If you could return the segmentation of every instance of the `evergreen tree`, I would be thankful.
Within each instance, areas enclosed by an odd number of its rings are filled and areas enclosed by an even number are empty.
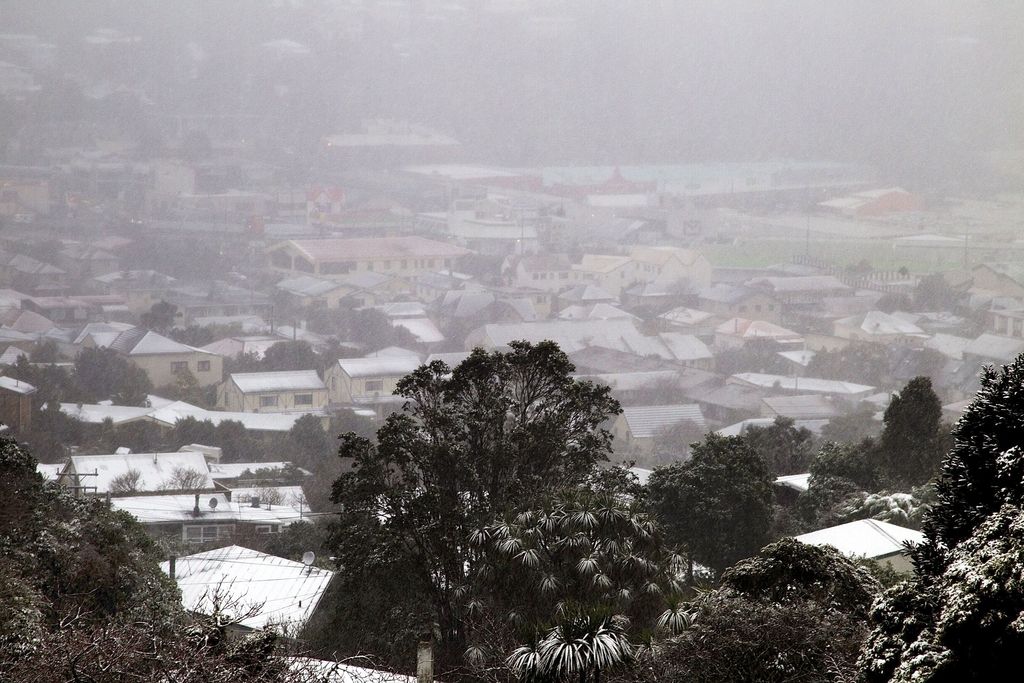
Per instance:
[[[708,566],[717,574],[737,561],[755,553],[767,542],[772,519],[772,487],[770,474],[764,463],[744,439],[737,437],[724,437],[713,433],[707,435],[704,441],[693,446],[693,457],[689,462],[655,470],[647,483],[652,509],[664,527],[669,542],[684,549],[692,560]]]
[[[926,377],[915,377],[901,391],[893,396],[884,416],[884,427],[874,454],[884,480],[892,486],[902,487],[920,485],[932,478],[940,465],[943,454],[944,440],[940,436],[941,420],[941,403],[932,388],[930,379]]]

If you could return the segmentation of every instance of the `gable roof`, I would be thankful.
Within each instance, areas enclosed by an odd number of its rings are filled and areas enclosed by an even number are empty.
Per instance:
[[[334,576],[334,572],[233,545],[176,559],[175,579],[182,596],[182,604],[189,612],[210,613],[214,610],[213,593],[218,592],[228,610],[240,614],[251,608],[259,608],[258,613],[241,620],[241,625],[254,629],[272,627],[292,636],[312,615]],[[169,561],[160,565],[164,573],[169,573]]]
[[[702,431],[706,430],[706,422],[698,404],[676,404],[674,405],[644,406],[636,406],[624,407],[622,414],[634,438],[648,438],[653,437],[663,430],[684,422],[691,422]]]
[[[96,488],[96,493],[108,492],[114,479],[131,471],[137,471],[139,475],[137,491],[142,492],[160,490],[168,485],[176,470],[182,468],[198,472],[203,478],[201,489],[211,489],[213,485],[206,460],[202,453],[189,451],[184,452],[107,454],[93,455],[75,455],[68,458],[76,473],[96,472],[95,476],[82,477],[82,485]]]
[[[157,333],[141,328],[136,327],[120,333],[110,342],[109,348],[128,356],[178,354],[198,352],[204,354],[208,352],[185,345]]]
[[[236,373],[231,374],[230,379],[242,393],[258,393],[301,390],[325,390],[325,386],[315,370],[303,370],[299,371],[276,371],[270,372]]]
[[[855,327],[865,333],[873,335],[903,335],[924,337],[928,336],[923,330],[912,322],[904,318],[877,310],[873,310],[859,316],[853,316],[837,320],[835,324]]]
[[[368,358],[353,358],[339,359],[336,364],[350,377],[387,377],[404,376],[416,370],[421,364],[418,356],[384,356]]]
[[[291,240],[271,248],[276,249],[286,245],[292,247],[314,262],[331,261],[350,261],[360,259],[382,259],[437,258],[453,258],[472,253],[470,250],[447,243],[416,236],[400,236],[396,237],[364,238],[331,238]]]
[[[901,553],[906,552],[905,542],[917,544],[924,542],[924,533],[882,521],[871,519],[864,519],[800,535],[795,537],[800,542],[813,545],[827,545],[835,548],[848,557],[864,557],[870,559],[882,558]]]

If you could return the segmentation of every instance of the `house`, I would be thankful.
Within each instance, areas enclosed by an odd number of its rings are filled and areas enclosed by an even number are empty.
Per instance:
[[[982,363],[991,363],[1006,364],[1010,363],[1019,355],[1024,352],[1024,339],[984,333],[973,340],[963,348],[962,355],[966,365],[975,367],[975,375]]]
[[[302,513],[293,505],[271,505],[251,497],[235,496],[232,490],[199,493],[163,493],[110,497],[111,509],[131,514],[154,537],[160,537],[189,544],[224,543],[245,534],[267,534],[280,532],[285,526],[310,516],[308,509]]]
[[[117,256],[97,247],[77,242],[68,242],[57,256],[57,265],[75,278],[81,279],[105,275],[119,271],[119,260]]]
[[[856,559],[863,558],[885,565],[900,573],[912,573],[913,567],[906,544],[919,544],[924,542],[925,538],[921,532],[874,519],[864,519],[796,536],[796,540],[807,544],[821,546],[831,546],[848,557]]]
[[[337,280],[350,273],[371,272],[401,277],[412,277],[423,273],[454,269],[461,258],[471,253],[468,249],[446,243],[415,236],[376,238],[290,240],[270,247],[267,252],[270,265],[275,271],[296,275],[314,275]]]
[[[278,412],[323,410],[328,402],[328,389],[315,370],[287,371],[244,373],[233,373],[218,387],[217,406],[222,409],[237,412]]]
[[[756,278],[747,282],[746,286],[765,292],[783,304],[787,311],[799,311],[821,305],[826,298],[845,297],[853,292],[852,288],[846,285],[837,278],[829,275],[809,275],[811,276],[764,277]]]
[[[636,262],[628,256],[615,255],[584,254],[580,263],[572,265],[573,279],[578,283],[590,283],[598,285],[616,298],[620,296],[623,289],[635,283],[637,279]]]
[[[792,350],[802,348],[805,342],[803,335],[773,323],[762,320],[752,320],[744,318],[733,318],[722,323],[715,328],[715,346],[721,349],[730,349],[741,348],[750,344],[770,344],[782,350]]]
[[[338,404],[381,404],[394,403],[392,395],[397,387],[398,381],[418,368],[421,364],[420,357],[413,355],[360,358],[346,358],[340,359],[326,370],[325,376],[331,403]]]
[[[657,320],[664,329],[669,329],[699,336],[705,336],[713,333],[717,323],[714,315],[708,312],[682,306],[672,309],[658,316]]]
[[[836,396],[854,400],[858,400],[874,393],[875,387],[837,380],[802,377],[793,377],[761,373],[746,372],[733,374],[727,381],[734,384],[783,393],[804,393],[831,394]]]
[[[698,294],[698,308],[722,318],[752,318],[777,323],[781,321],[782,305],[780,301],[764,291],[728,284],[717,284],[701,290]]]
[[[598,320],[623,319],[640,320],[637,317],[611,304],[605,303],[598,303],[585,305],[577,304],[568,306],[558,312],[558,318],[565,320]]]
[[[90,455],[72,455],[58,480],[59,484],[77,488],[88,493],[136,494],[161,491],[204,491],[214,489],[206,457],[201,451],[180,451],[157,453],[121,453]]]
[[[708,419],[720,424],[731,424],[749,417],[760,414],[763,392],[755,388],[733,384],[726,384],[718,386],[700,386],[685,392],[686,397],[700,405],[704,414]]]
[[[636,246],[629,252],[636,265],[637,276],[641,281],[664,286],[688,289],[698,291],[711,285],[712,266],[706,257],[696,250],[667,246]]]
[[[249,354],[261,360],[269,348],[284,341],[279,336],[257,335],[248,335],[246,336],[236,336],[223,338],[198,348],[204,351],[218,355],[226,359],[233,359],[242,354]]]
[[[1024,266],[1016,263],[984,263],[976,266],[971,270],[972,280],[970,291],[977,293],[985,293],[994,296],[1024,299]]]
[[[147,311],[154,304],[160,301],[168,289],[176,283],[175,278],[152,270],[121,270],[94,277],[88,283],[89,290],[102,294],[123,296],[130,310],[137,314]]]
[[[208,283],[180,284],[168,288],[162,295],[161,299],[177,308],[175,324],[186,326],[194,324],[197,318],[214,317],[256,316],[266,319],[273,313],[273,304],[270,298],[249,288],[238,287],[223,281],[213,281]]]
[[[235,627],[247,632],[270,627],[285,637],[297,638],[316,610],[335,575],[332,571],[233,545],[174,559],[161,564],[161,569],[169,575],[181,592],[183,608],[193,613],[210,614],[218,610],[226,612],[237,620]]]
[[[805,395],[794,395],[767,397],[762,400],[762,408],[761,413],[765,418],[772,419],[779,417],[784,417],[804,422],[822,420],[829,420],[839,416],[844,412],[841,407],[831,396],[818,394],[809,394]]]
[[[899,344],[921,348],[930,336],[919,327],[903,318],[877,310],[873,310],[866,313],[836,320],[833,325],[833,332],[836,337],[848,339],[852,341],[861,341],[888,345]]]
[[[572,284],[572,266],[567,256],[562,254],[536,254],[510,259],[510,278],[514,287],[536,289],[547,291],[556,292],[564,289]]]
[[[154,386],[163,386],[175,383],[181,373],[188,372],[194,376],[200,386],[210,386],[218,383],[222,380],[223,364],[223,357],[178,342],[146,329],[135,327],[120,333],[109,342],[107,346],[126,358],[145,372]],[[96,336],[90,335],[84,338],[82,345],[87,347],[96,341]]]
[[[26,382],[5,376],[0,376],[0,423],[13,429],[17,432],[25,432],[31,429],[32,403],[32,398],[36,391],[36,387]]]
[[[341,300],[353,291],[353,287],[349,284],[308,275],[302,275],[285,279],[280,281],[275,285],[276,289],[290,297],[296,305],[303,307],[322,306],[328,308],[337,308]]]
[[[674,404],[672,405],[640,406],[628,406],[623,408],[623,412],[615,418],[610,429],[616,444],[616,452],[645,457],[653,456],[658,438],[677,428],[684,432],[684,438],[679,439],[677,455],[683,459],[689,452],[688,445],[691,440],[698,440],[708,429],[700,407],[696,404]]]

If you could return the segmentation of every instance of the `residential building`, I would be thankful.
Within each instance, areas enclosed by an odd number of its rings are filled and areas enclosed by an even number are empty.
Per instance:
[[[62,485],[77,488],[86,493],[133,495],[149,492],[168,491],[206,491],[214,488],[205,454],[197,451],[179,451],[158,453],[121,453],[90,455],[71,455],[57,482]]]
[[[777,323],[781,322],[782,306],[780,301],[766,292],[729,284],[717,284],[702,290],[698,293],[698,308],[723,318],[752,318]]]
[[[468,250],[451,244],[414,236],[381,238],[325,239],[291,240],[275,245],[268,249],[269,264],[275,271],[297,275],[313,275],[337,280],[351,273],[370,272],[401,277],[410,277],[442,269],[449,270],[455,269],[460,258],[472,253]]]
[[[784,417],[803,422],[814,421],[826,421],[839,416],[844,412],[841,405],[829,395],[814,394],[792,395],[767,397],[762,400],[761,414],[765,417],[772,420],[778,417]]]
[[[722,323],[715,328],[715,346],[721,349],[730,349],[741,348],[750,344],[772,344],[780,350],[792,350],[802,348],[805,341],[803,335],[773,323],[762,320],[752,320],[744,318],[733,318]]]
[[[775,391],[780,393],[829,394],[850,399],[862,399],[875,392],[875,387],[837,380],[802,377],[793,377],[761,373],[744,372],[732,375],[727,382],[761,389]]]
[[[573,279],[572,265],[566,255],[560,254],[536,254],[509,259],[511,268],[510,277],[513,286],[523,288],[555,292],[563,290],[574,284]]]
[[[695,403],[651,406],[628,406],[623,408],[623,412],[614,419],[610,430],[617,445],[616,451],[643,458],[649,458],[655,455],[656,440],[675,428],[685,432],[687,438],[678,439],[678,453],[673,454],[678,459],[685,459],[688,455],[688,444],[691,440],[699,440],[707,430],[706,422],[699,406]]]
[[[233,373],[218,387],[217,406],[225,410],[239,412],[266,412],[317,411],[325,409],[328,402],[328,389],[315,370],[287,371],[244,373]]]
[[[334,576],[332,571],[233,545],[178,558],[161,564],[161,569],[170,576],[181,593],[182,605],[188,612],[210,615],[219,610],[227,610],[235,619],[231,628],[244,632],[269,628],[286,637],[296,638],[316,611]]]
[[[331,403],[350,405],[355,404],[382,405],[395,403],[392,396],[400,380],[420,366],[421,362],[419,357],[414,355],[399,355],[362,358],[346,358],[340,359],[326,370],[325,377],[329,392]]]
[[[829,211],[852,217],[866,217],[883,215],[888,213],[897,212],[920,211],[925,207],[922,198],[898,187],[862,191],[820,202],[819,206]]]
[[[36,392],[36,387],[26,382],[5,376],[0,376],[0,423],[13,429],[17,432],[27,432],[31,427],[32,405],[33,396]]]
[[[916,325],[896,315],[874,310],[866,313],[836,320],[833,325],[833,332],[836,337],[858,341],[885,344],[899,344],[921,348],[930,336]]]
[[[146,329],[136,327],[119,333],[106,345],[126,358],[145,372],[155,387],[174,384],[182,373],[190,372],[201,387],[218,384],[222,380],[223,366],[223,357],[178,342]],[[82,347],[95,345],[97,338],[90,334],[83,339]]]
[[[249,496],[235,496],[235,491],[214,492],[117,496],[110,497],[112,510],[127,512],[143,525],[151,536],[197,545],[201,544],[229,542],[241,535],[279,533],[285,526],[310,516],[309,509],[301,513],[294,505],[271,505]]]
[[[855,559],[868,559],[889,567],[899,573],[908,574],[914,572],[907,544],[922,544],[926,538],[921,532],[874,519],[864,519],[796,536],[796,540],[807,544],[821,546],[831,546],[848,557]]]

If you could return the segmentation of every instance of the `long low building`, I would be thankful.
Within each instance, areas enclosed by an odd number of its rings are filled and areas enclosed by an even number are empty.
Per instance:
[[[382,273],[402,277],[410,277],[424,273],[454,269],[459,259],[473,252],[467,249],[451,244],[416,236],[340,239],[335,238],[290,240],[272,246],[267,251],[271,267],[276,271],[296,275],[315,275],[323,278],[334,279],[358,272]]]
[[[284,433],[290,431],[297,421],[306,415],[314,415],[321,419],[323,426],[327,428],[328,416],[321,410],[265,413],[208,410],[182,401],[161,401],[150,407],[139,407],[93,404],[60,403],[60,408],[63,413],[82,422],[90,424],[101,424],[109,418],[116,426],[138,421],[152,422],[163,428],[173,428],[178,421],[192,417],[200,422],[208,420],[216,426],[225,421],[239,422],[249,431]]]
[[[862,558],[889,565],[895,571],[905,573],[913,572],[906,544],[921,544],[924,540],[924,533],[875,519],[863,519],[797,536],[796,540],[807,544],[832,547],[851,558]]]

